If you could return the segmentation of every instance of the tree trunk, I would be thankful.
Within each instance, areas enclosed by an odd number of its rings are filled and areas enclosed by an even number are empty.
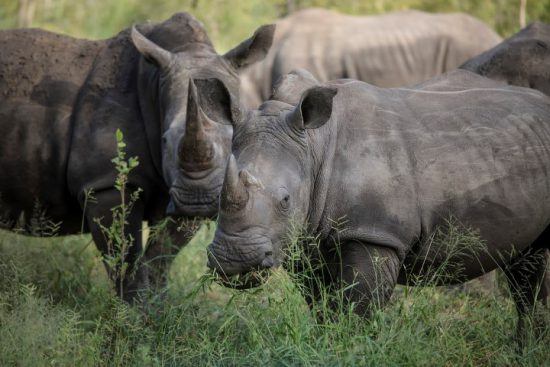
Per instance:
[[[519,19],[520,27],[523,28],[526,26],[526,4],[527,0],[520,0]]]
[[[18,27],[31,27],[34,16],[36,5],[36,0],[19,0],[18,21],[17,23]]]
[[[286,14],[292,14],[296,9],[296,1],[294,0],[287,0],[286,3]]]

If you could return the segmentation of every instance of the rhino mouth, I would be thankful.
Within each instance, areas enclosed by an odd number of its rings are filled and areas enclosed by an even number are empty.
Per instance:
[[[224,287],[233,289],[242,290],[256,288],[264,284],[268,279],[270,274],[270,270],[266,269],[259,269],[251,270],[247,272],[228,276],[224,273],[216,269],[215,268],[212,272],[215,281]]]
[[[262,236],[253,239],[247,238],[246,245],[234,245],[235,241],[242,243],[243,238],[236,236],[220,236],[218,231],[217,236],[207,249],[208,261],[207,266],[212,270],[217,282],[226,287],[237,289],[246,289],[256,287],[262,285],[267,279],[270,273],[270,269],[276,266],[273,256],[273,246],[271,242]]]
[[[177,187],[170,188],[170,201],[166,210],[168,215],[181,216],[213,217],[217,214],[219,202],[219,193],[222,187],[220,186],[208,191],[203,191],[199,190],[195,191],[184,190]]]

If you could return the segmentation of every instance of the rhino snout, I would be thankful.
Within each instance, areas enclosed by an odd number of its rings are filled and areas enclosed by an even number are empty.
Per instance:
[[[223,245],[217,242],[214,242],[208,246],[208,255],[207,266],[211,269],[227,277],[240,274],[244,274],[256,270],[263,270],[271,268],[275,265],[271,243],[266,243],[251,245],[241,246]]]

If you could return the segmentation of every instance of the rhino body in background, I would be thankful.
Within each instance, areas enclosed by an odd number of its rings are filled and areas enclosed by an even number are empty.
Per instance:
[[[550,95],[550,26],[541,22],[535,22],[491,49],[477,56],[463,64],[460,68],[471,71],[491,79],[505,82],[508,84],[532,88]]]
[[[111,209],[120,204],[120,195],[114,187],[116,173],[111,160],[117,155],[115,133],[118,128],[124,135],[127,157],[137,156],[140,164],[128,177],[128,192],[139,188],[143,191],[129,214],[125,233],[134,240],[123,259],[130,265],[126,274],[136,274],[119,279],[116,271],[110,270],[120,292],[129,301],[148,281],[147,270],[139,260],[143,251],[141,229],[143,220],[155,223],[164,217],[166,211],[181,216],[210,216],[215,215],[232,134],[231,121],[240,117],[238,69],[264,57],[272,41],[273,26],[262,26],[254,36],[223,56],[216,53],[201,23],[186,13],[180,13],[160,24],[146,24],[123,31],[111,39],[95,41],[80,40],[37,29],[6,30],[0,32],[0,177],[1,213],[4,227],[31,230],[32,234],[42,234],[32,230],[33,218],[45,213],[50,222],[61,222],[60,234],[80,233],[82,229],[90,231],[96,244],[104,255],[113,254],[96,218],[108,227],[112,220]],[[162,277],[170,250],[164,248],[162,239],[149,246],[144,257],[159,266],[157,277]],[[191,233],[184,230],[176,245],[183,245]],[[200,100],[205,108],[197,107]]]
[[[322,82],[343,78],[357,79],[382,87],[392,87],[416,84],[447,71],[453,70],[469,59],[494,46],[501,41],[500,37],[485,24],[467,14],[430,14],[418,11],[410,11],[363,17],[345,15],[322,9],[307,9],[295,13],[277,22],[274,43],[266,59],[245,70],[242,75],[242,91],[244,103],[253,109],[270,97],[275,82],[282,76],[298,68],[306,69]]]
[[[235,125],[231,157],[222,189],[217,231],[209,250],[209,266],[227,277],[277,265],[283,262],[286,237],[291,227],[302,225],[319,238],[324,267],[318,269],[317,280],[345,291],[346,299],[360,315],[368,315],[372,304],[383,305],[389,299],[396,283],[407,283],[444,266],[448,271],[436,279],[442,284],[460,283],[475,278],[500,266],[504,269],[520,315],[519,331],[536,300],[546,264],[544,253],[550,245],[550,98],[536,90],[505,85],[464,70],[457,70],[410,88],[383,89],[358,81],[334,82],[311,88],[312,77],[302,72],[283,79],[274,94],[279,100],[268,100],[244,122]],[[429,241],[438,231],[448,229],[450,218],[461,229],[473,229],[485,243],[485,249],[460,240],[456,248],[446,241]],[[307,87],[296,107],[288,102],[296,101],[298,97],[285,95],[285,90],[295,94]],[[343,227],[335,229],[333,222],[345,217]],[[313,288],[308,294],[315,295],[315,281],[311,281]],[[316,258],[310,258],[316,270]]]

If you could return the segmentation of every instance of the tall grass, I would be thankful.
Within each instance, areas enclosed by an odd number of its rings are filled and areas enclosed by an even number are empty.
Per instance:
[[[231,290],[205,281],[205,246],[212,239],[214,225],[204,225],[190,244],[178,255],[172,268],[167,297],[150,296],[146,309],[126,306],[112,291],[98,254],[87,236],[41,239],[34,239],[6,232],[0,232],[0,356],[0,365],[38,366],[42,365],[137,366],[221,366],[248,365],[306,366],[399,365],[496,366],[509,365],[542,366],[550,364],[548,331],[541,340],[529,342],[523,353],[519,353],[513,339],[516,317],[514,305],[506,295],[444,290],[430,282],[423,287],[399,287],[387,308],[375,311],[372,319],[367,322],[342,308],[337,308],[335,321],[320,323],[305,302],[300,287],[300,274],[277,269],[262,287],[246,291]],[[301,258],[299,247],[290,253],[296,259]]]
[[[439,289],[432,280],[423,283],[424,287],[399,287],[386,308],[375,311],[370,321],[360,319],[344,307],[332,309],[329,305],[343,300],[323,290],[320,300],[311,311],[304,299],[301,284],[312,280],[309,273],[274,271],[263,287],[245,291],[235,291],[207,281],[205,247],[213,236],[214,224],[204,226],[191,243],[178,256],[172,268],[166,298],[151,294],[144,309],[129,306],[120,301],[111,286],[100,257],[89,236],[58,237],[38,239],[0,231],[0,366],[123,366],[165,366],[302,365],[306,366],[329,365],[468,365],[512,365],[539,366],[550,365],[550,337],[547,329],[541,340],[530,341],[520,354],[512,340],[516,318],[515,307],[506,294]],[[40,2],[34,25],[79,36],[98,38],[110,36],[131,23],[147,19],[160,20],[176,11],[189,10],[204,22],[220,49],[225,50],[242,40],[261,24],[269,22],[285,13],[285,1],[266,1],[252,0],[238,3],[226,1],[159,1],[141,2],[136,0],[71,2],[61,0]],[[433,11],[467,11],[484,19],[505,35],[517,30],[515,1],[352,1],[298,1],[299,6],[324,6],[354,14],[376,13],[413,7]],[[550,1],[528,1],[529,20],[550,20]],[[0,27],[14,27],[17,8],[14,1],[0,1]],[[303,260],[302,248],[293,245],[289,255],[290,259]],[[474,241],[471,236],[460,235],[456,237],[444,237],[446,241]],[[317,321],[317,313],[335,313],[322,324]]]

